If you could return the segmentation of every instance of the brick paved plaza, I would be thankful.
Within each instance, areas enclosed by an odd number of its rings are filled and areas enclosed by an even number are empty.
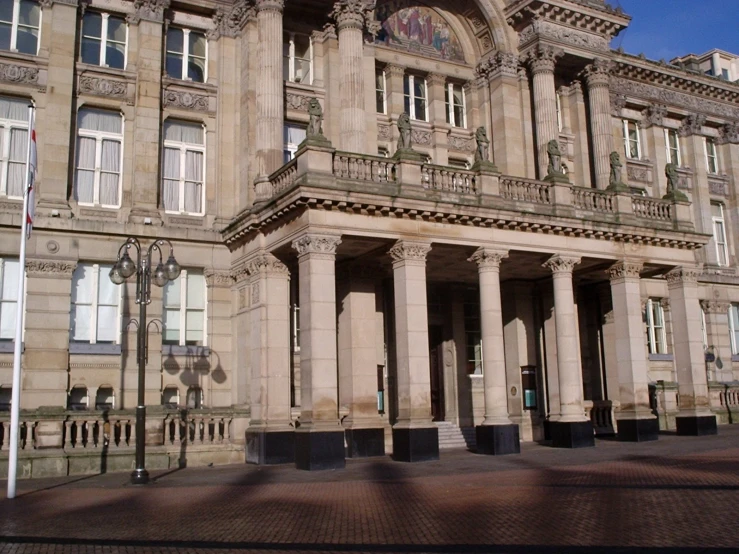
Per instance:
[[[739,426],[723,426],[715,437],[681,437],[663,434],[657,443],[636,444],[602,440],[593,449],[561,450],[525,443],[521,455],[493,458],[462,451],[443,452],[440,461],[412,465],[394,462],[388,458],[348,461],[346,470],[308,473],[288,467],[233,466],[182,470],[155,475],[156,483],[141,489],[127,485],[126,473],[19,482],[19,496],[13,500],[0,499],[0,552],[226,552],[230,551],[279,552],[542,552],[605,553],[646,552],[738,552],[739,536]]]

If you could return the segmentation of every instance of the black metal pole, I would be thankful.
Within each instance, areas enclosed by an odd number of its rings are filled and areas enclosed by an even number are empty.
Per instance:
[[[146,314],[148,287],[149,269],[148,265],[150,260],[139,255],[139,263],[137,269],[137,287],[139,295],[139,324],[137,330],[138,391],[137,398],[135,433],[135,459],[136,467],[131,475],[131,483],[135,485],[143,485],[149,483],[149,474],[145,467],[145,426],[146,418],[145,395],[145,366]]]

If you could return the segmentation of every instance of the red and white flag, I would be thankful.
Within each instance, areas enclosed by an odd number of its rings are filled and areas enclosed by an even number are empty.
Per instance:
[[[28,172],[28,183],[27,187],[28,201],[28,207],[26,215],[27,231],[27,238],[30,238],[34,216],[35,206],[34,184],[37,171],[37,152],[35,126],[35,117],[33,117],[31,122],[30,131],[31,135],[30,142]]]

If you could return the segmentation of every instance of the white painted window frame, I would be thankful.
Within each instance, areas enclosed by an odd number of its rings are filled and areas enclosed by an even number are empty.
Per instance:
[[[70,341],[80,344],[97,344],[97,314],[99,305],[98,300],[100,278],[107,278],[108,271],[107,267],[113,267],[105,264],[91,263],[84,263],[77,266],[88,266],[93,268],[92,287],[93,292],[91,304],[77,302],[73,305],[87,305],[91,306],[90,335],[90,340],[74,340],[70,337]],[[118,287],[118,292],[116,332],[116,339],[112,344],[121,344],[122,299],[122,295],[123,287]],[[70,335],[72,329],[71,315],[74,311],[70,309]],[[102,264],[106,268],[101,277],[100,267]],[[72,280],[72,287],[74,287],[74,274]]]
[[[739,303],[732,303],[729,308],[729,317],[730,341],[731,343],[732,355],[739,355],[739,337],[736,336],[739,334]]]
[[[44,9],[40,8],[39,19],[39,27],[33,27],[29,25],[20,25],[19,21],[20,9],[20,0],[13,0],[13,10],[12,21],[5,21],[11,25],[10,52],[18,52],[17,47],[18,26],[20,26],[38,30],[36,52],[31,55],[38,55],[38,51],[40,47],[41,37],[41,30],[43,26],[43,15]]]
[[[664,310],[659,299],[648,298],[646,307],[647,331],[648,346],[650,354],[667,354],[667,349]],[[658,318],[653,317],[658,313]],[[654,320],[659,318],[659,323]]]
[[[106,60],[107,53],[108,33],[108,22],[111,15],[124,21],[126,33],[124,45],[124,61],[123,68],[115,68],[124,70],[127,66],[127,62],[129,35],[129,26],[124,17],[106,12],[98,11],[102,16],[101,33],[101,37],[96,37],[80,33],[82,38],[91,38],[100,40],[100,61],[99,66],[104,67],[109,67]],[[121,44],[117,41],[109,41],[115,44]],[[82,57],[82,52],[80,47],[80,60]],[[81,27],[84,28],[84,23]]]
[[[10,198],[22,199],[22,196],[16,196],[8,195],[8,165],[9,163],[12,129],[20,129],[28,131],[29,127],[29,121],[15,120],[0,118],[0,133],[2,133],[2,151],[0,155],[0,196],[4,196]],[[24,154],[26,166],[27,164],[27,153]]]
[[[555,95],[556,99],[556,111],[557,123],[558,131],[561,133],[563,129],[562,108],[561,101],[561,96],[559,92]]]
[[[203,137],[203,145],[181,141],[167,140],[163,140],[163,148],[178,149],[180,153],[179,158],[180,166],[178,188],[178,211],[165,209],[165,213],[190,215],[197,216],[203,216],[205,212],[206,184],[207,168],[207,127],[202,123]],[[200,204],[201,208],[200,212],[189,212],[185,211],[185,185],[186,181],[194,182],[186,177],[186,151],[199,152],[203,154],[203,163],[201,179],[201,200]],[[165,178],[162,173],[160,177],[160,186],[163,187]],[[173,123],[177,123],[181,120],[172,120]],[[186,120],[182,123],[189,123]]]
[[[729,257],[728,254],[728,241],[725,222],[723,205],[719,202],[711,202],[711,206],[718,206],[720,210],[720,215],[716,216],[712,214],[712,227],[713,237],[716,249],[717,263],[720,266],[728,266]],[[719,241],[719,229],[721,229],[721,233],[723,236],[723,241]]]
[[[187,332],[187,312],[197,310],[194,308],[190,308],[187,304],[187,280],[190,275],[197,275],[203,279],[203,292],[204,296],[203,301],[203,337],[200,346],[204,347],[208,346],[208,330],[207,326],[208,316],[208,288],[204,275],[201,271],[182,269],[179,277],[180,281],[180,301],[179,308],[168,307],[163,301],[163,312],[168,309],[177,309],[179,312],[179,333],[178,346],[187,346],[187,342],[186,338]],[[164,336],[164,327],[162,330],[162,336]],[[173,344],[168,342],[164,344]]]
[[[296,35],[299,34],[291,31],[284,32],[288,35],[288,54],[287,58],[288,66],[288,82],[297,82],[301,84],[312,85],[313,81],[314,65],[313,40],[311,36],[308,36],[308,59],[296,57],[295,40]],[[300,60],[307,61],[309,65],[308,70],[308,78],[296,81],[295,77],[296,60]]]
[[[717,175],[719,172],[719,165],[718,152],[715,139],[708,137],[704,137],[703,144],[706,163],[706,169],[709,175]],[[713,169],[711,166],[711,161],[713,161]]]
[[[376,113],[387,114],[387,86],[386,71],[383,69],[377,68],[375,73],[376,75],[375,83],[376,95],[376,99],[378,92],[382,97],[382,111]],[[381,75],[382,88],[377,88],[378,79],[376,78]]]
[[[4,299],[2,296],[3,285],[6,272],[6,260],[11,261],[18,262],[18,258],[4,258],[0,257],[0,304],[16,305],[16,318],[17,316],[17,311],[18,299]],[[5,341],[9,340],[14,342],[15,338],[14,333],[13,336],[0,339]],[[22,327],[24,334],[25,330],[25,309],[22,315],[24,319]],[[17,271],[17,267],[12,269]],[[17,295],[17,290],[15,294]]]
[[[77,133],[79,137],[95,139],[95,155],[94,178],[93,199],[93,203],[81,202],[77,203],[82,206],[99,206],[107,208],[120,208],[122,199],[122,183],[124,152],[125,120],[122,114],[119,114],[121,118],[121,134],[78,128]],[[114,205],[104,204],[100,204],[100,183],[102,172],[102,144],[104,140],[115,141],[120,142],[120,154],[118,178],[118,203]],[[76,173],[78,169],[75,161],[75,187],[76,185]],[[74,147],[78,148],[77,143]]]
[[[411,120],[424,121],[428,122],[429,114],[428,85],[426,78],[421,76],[408,73],[404,74],[404,88],[405,90],[405,79],[408,79],[408,93],[406,94],[404,90],[404,97],[409,99],[409,110],[408,114]],[[416,116],[415,103],[417,99],[422,99],[425,103],[425,113],[423,119]],[[417,78],[422,81],[424,94],[422,97],[416,97],[414,91]]]
[[[666,153],[666,158],[668,163],[672,163],[680,167],[682,166],[680,140],[677,130],[665,128],[664,130],[664,134]],[[670,138],[674,136],[676,147],[673,149],[670,145]]]
[[[639,123],[633,120],[623,119],[622,121],[623,135],[625,155],[627,159],[642,159],[643,155],[641,143],[641,129]],[[633,158],[631,155],[631,140],[629,137],[629,125],[634,124],[636,131],[636,141],[638,158]]]
[[[195,82],[188,75],[188,62],[190,57],[203,60],[204,64],[203,84],[208,81],[208,69],[209,43],[205,32],[200,30],[190,29],[186,27],[173,27],[183,32],[183,53],[171,51],[167,48],[165,51],[165,57],[170,54],[178,56],[182,56],[182,71],[181,76],[168,75],[169,77],[186,81]],[[190,54],[189,49],[189,36],[191,32],[203,35],[205,38],[205,57]]]
[[[446,104],[448,123],[453,126],[459,128],[466,128],[467,124],[466,113],[466,95],[464,87],[462,84],[449,82],[446,86],[446,91],[447,99]],[[462,107],[462,121],[457,123],[454,111],[455,106],[453,93],[455,87],[458,87],[461,92],[462,102],[461,109]],[[428,110],[428,101],[427,103],[427,112]]]

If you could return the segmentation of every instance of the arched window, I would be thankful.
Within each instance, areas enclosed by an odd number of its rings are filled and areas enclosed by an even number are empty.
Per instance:
[[[187,402],[186,404],[188,409],[199,409],[203,407],[203,392],[200,386],[192,386],[188,388],[187,395]]]
[[[179,389],[174,385],[168,385],[163,389],[162,394],[162,405],[168,408],[175,409],[179,406]]]
[[[83,385],[76,385],[69,391],[68,402],[68,409],[73,410],[87,410],[89,406],[88,388]]]
[[[98,388],[95,401],[95,409],[98,410],[115,409],[115,401],[114,392],[112,387],[108,385],[103,385]]]

